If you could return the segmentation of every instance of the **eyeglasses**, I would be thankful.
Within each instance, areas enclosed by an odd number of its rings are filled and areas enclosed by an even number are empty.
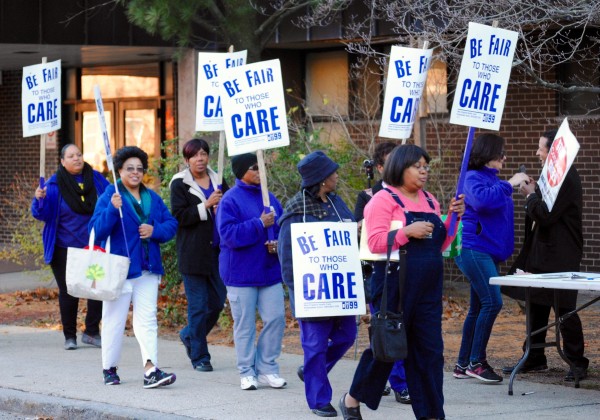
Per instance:
[[[133,173],[135,172],[140,173],[144,173],[147,171],[142,167],[135,167],[130,166],[125,168],[125,170],[129,173]]]
[[[259,170],[259,168],[258,164],[254,164],[254,165],[248,168],[248,170],[257,171]]]
[[[429,172],[431,168],[429,165],[421,165],[423,166],[416,164],[411,165],[411,166],[419,171],[423,170],[427,172]]]

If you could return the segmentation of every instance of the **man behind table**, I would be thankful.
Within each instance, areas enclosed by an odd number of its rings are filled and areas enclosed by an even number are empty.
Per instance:
[[[531,273],[544,273],[574,271],[579,271],[583,250],[582,217],[582,187],[579,175],[573,164],[568,172],[551,211],[550,212],[534,179],[522,184],[519,191],[526,197],[525,237],[523,246],[515,262],[510,270],[511,275],[518,269]],[[564,353],[574,365],[580,379],[585,379],[589,361],[584,355],[584,340],[581,321],[578,314],[574,314],[561,323]],[[554,307],[554,289],[531,289],[531,331],[546,327],[551,307],[556,311]],[[541,371],[548,368],[544,348],[531,348],[528,359],[522,367],[521,372]],[[558,314],[562,316],[576,308],[577,290],[560,290]],[[558,130],[551,130],[542,134],[536,154],[540,159],[543,168]],[[545,342],[546,330],[531,337],[531,345]],[[564,381],[574,381],[574,372],[570,368]],[[523,298],[512,293],[509,288],[503,288],[503,292],[514,297]],[[503,373],[511,373],[514,367],[504,367]]]

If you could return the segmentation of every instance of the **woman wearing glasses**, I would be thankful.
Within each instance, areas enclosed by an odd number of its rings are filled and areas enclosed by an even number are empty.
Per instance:
[[[442,386],[443,382],[442,299],[443,269],[442,251],[452,242],[453,236],[446,234],[450,216],[445,223],[440,220],[441,209],[438,200],[423,189],[428,179],[430,156],[417,145],[401,145],[392,150],[385,164],[383,179],[386,187],[374,195],[365,208],[365,222],[368,227],[368,245],[371,252],[382,253],[387,251],[387,238],[392,222],[401,222],[402,227],[396,232],[392,250],[404,246],[406,253],[406,273],[402,299],[408,346],[408,353],[405,362],[406,378],[411,394],[412,409],[417,419],[445,419],[443,407],[444,399]],[[359,403],[365,403],[372,411],[378,408],[387,379],[394,364],[375,360],[371,349],[367,348],[363,353],[354,375],[349,392],[342,396],[339,405],[343,418],[356,420],[361,419]],[[372,278],[372,303],[376,311],[380,310],[386,264],[382,261],[375,263]],[[400,296],[399,281],[387,281],[387,309],[396,313]],[[459,200],[451,199],[449,214],[457,213],[460,217],[465,210],[462,194]],[[389,273],[399,279],[399,263],[391,263]]]
[[[179,334],[194,369],[201,372],[209,372],[213,370],[206,337],[217,322],[226,297],[226,289],[220,277],[218,265],[219,253],[219,237],[215,222],[216,210],[224,192],[229,188],[224,182],[222,187],[218,185],[217,174],[208,165],[210,152],[208,143],[204,140],[195,138],[188,141],[184,146],[182,152],[187,168],[174,176],[170,184],[171,198],[171,210],[174,216],[178,220],[177,243],[178,266],[182,276],[188,303],[187,308],[188,323]]]
[[[77,350],[77,318],[79,299],[68,294],[66,283],[66,269],[67,247],[83,248],[89,243],[88,224],[91,218],[99,195],[103,193],[109,182],[88,164],[84,162],[81,150],[75,144],[66,144],[60,152],[60,164],[56,174],[51,177],[43,188],[37,188],[31,207],[32,217],[45,222],[43,233],[44,259],[51,267],[59,289],[59,307],[65,341],[64,350]],[[102,302],[89,299],[87,303],[87,313],[85,319],[85,331],[82,336],[82,342],[101,348],[100,325],[102,313]]]
[[[502,300],[499,286],[489,284],[490,277],[498,276],[498,265],[512,255],[514,248],[513,188],[530,179],[525,173],[516,173],[507,181],[501,180],[498,175],[506,160],[504,138],[490,133],[478,136],[474,141],[465,178],[464,192],[466,197],[466,210],[463,218],[462,249],[461,253],[456,259],[457,264],[470,283],[470,307],[463,326],[463,334],[459,353],[453,376],[458,379],[476,378],[483,382],[489,383],[502,381],[502,377],[495,373],[492,367],[488,364],[486,350],[494,322],[502,307]]]
[[[117,183],[118,192],[112,184],[99,199],[89,227],[95,230],[96,238],[104,244],[109,236],[111,241],[111,253],[130,257],[130,265],[127,279],[119,299],[104,302],[103,309],[102,336],[103,336],[102,359],[104,382],[107,386],[120,384],[117,368],[120,360],[123,336],[130,305],[133,302],[133,330],[140,347],[144,369],[143,388],[154,388],[171,384],[176,380],[175,374],[164,372],[158,368],[157,306],[158,286],[164,273],[160,251],[160,244],[168,241],[174,237],[177,227],[177,223],[159,195],[144,186],[142,179],[148,167],[148,155],[138,147],[128,146],[118,150],[114,157],[114,166],[120,177]],[[122,213],[122,221],[119,213],[120,209]]]
[[[275,388],[283,388],[287,382],[279,376],[279,366],[276,360],[280,357],[285,321],[284,299],[280,266],[273,243],[268,243],[270,230],[275,241],[280,230],[275,221],[283,214],[281,205],[274,195],[269,193],[271,209],[268,213],[264,211],[257,158],[254,154],[247,153],[234,156],[231,161],[232,169],[236,177],[236,185],[223,195],[217,213],[217,225],[221,243],[221,251],[219,259],[219,270],[226,287],[234,323],[234,341],[242,390],[256,390],[259,383]],[[263,328],[256,341],[256,311],[261,317]]]

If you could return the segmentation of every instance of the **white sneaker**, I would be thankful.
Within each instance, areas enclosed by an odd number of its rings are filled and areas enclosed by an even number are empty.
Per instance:
[[[266,384],[273,388],[281,388],[285,386],[286,385],[286,381],[277,374],[270,374],[262,375],[262,374],[258,376],[258,382],[262,384]]]
[[[248,376],[246,377],[242,377],[241,380],[241,389],[244,390],[256,390],[258,386],[257,382],[256,377],[252,376]]]

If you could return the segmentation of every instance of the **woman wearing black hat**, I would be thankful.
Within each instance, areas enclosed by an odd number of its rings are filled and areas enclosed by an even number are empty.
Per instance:
[[[284,280],[290,291],[290,301],[294,310],[294,289],[292,253],[290,227],[292,223],[323,222],[355,222],[352,212],[335,192],[338,180],[337,169],[340,167],[321,151],[316,151],[303,158],[296,166],[302,178],[301,191],[295,194],[286,205],[285,212],[279,221],[281,228],[278,250]],[[298,369],[298,374],[305,383],[305,394],[309,407],[314,414],[323,417],[334,417],[338,414],[331,404],[332,390],[327,374],[352,345],[356,335],[356,325],[354,316],[338,316],[334,317],[298,319],[301,332],[301,341],[304,352],[304,365]]]
[[[264,210],[256,155],[248,153],[232,157],[232,168],[236,178],[236,185],[223,195],[217,213],[217,226],[221,241],[221,251],[219,259],[220,274],[226,286],[234,323],[234,340],[242,390],[256,390],[259,383],[275,388],[283,388],[287,382],[279,376],[279,367],[277,360],[280,356],[285,323],[284,300],[280,265],[276,254],[270,253],[266,245],[268,238],[268,229],[272,229],[276,240],[280,228],[275,223],[282,211],[281,203],[269,192],[271,211],[267,213]],[[263,323],[262,331],[256,341],[256,315],[257,309]]]

